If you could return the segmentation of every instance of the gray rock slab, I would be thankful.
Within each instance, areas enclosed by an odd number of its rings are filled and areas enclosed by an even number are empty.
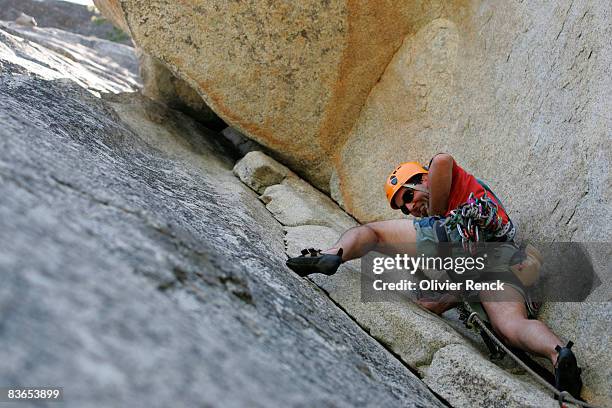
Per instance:
[[[22,12],[35,18],[39,26],[57,28],[87,36],[93,36],[107,40],[111,40],[128,45],[132,44],[130,37],[118,29],[108,21],[93,7],[60,0],[0,0],[0,20],[14,21]]]
[[[3,66],[0,82],[0,269],[4,281],[0,287],[0,385],[52,385],[64,387],[65,407],[124,406],[206,406],[245,407],[330,406],[434,407],[442,405],[411,372],[345,315],[319,289],[286,269],[282,228],[252,193],[231,174],[233,162],[223,157],[223,150],[185,117],[125,96],[102,101],[68,79],[46,80],[15,63],[0,59]]]
[[[290,172],[288,168],[260,151],[250,151],[242,159],[237,162],[233,169],[234,173],[244,183],[261,195],[267,187],[281,183]],[[229,135],[234,135],[234,133],[223,131]]]
[[[107,93],[132,92],[140,87],[137,58],[132,47],[92,37],[88,37],[53,28],[26,27],[10,22],[0,22],[0,68],[9,64],[20,66],[20,73],[32,73],[48,79],[67,78],[94,93]]]
[[[510,376],[501,368],[483,358],[481,354],[473,349],[460,344],[451,344],[441,349],[435,354],[434,358],[425,375],[424,380],[431,388],[449,401],[455,407],[494,407],[492,406],[519,408],[529,407],[536,408],[554,408],[560,405],[548,394],[532,383],[530,378],[526,375],[518,375]]]
[[[287,177],[279,184],[273,185],[265,189],[261,199],[279,222],[286,226],[315,225],[326,226],[341,232],[358,225],[356,221],[342,210],[327,196],[296,176]]]
[[[608,352],[612,349],[612,342],[610,334],[612,333],[612,302],[566,302],[562,303],[546,303],[540,313],[540,318],[545,321],[555,332],[560,334],[563,341],[572,340],[575,344],[572,349],[576,354],[579,366],[583,369],[582,377],[584,385],[582,396],[592,403],[604,406],[610,406],[612,402],[612,360]]]

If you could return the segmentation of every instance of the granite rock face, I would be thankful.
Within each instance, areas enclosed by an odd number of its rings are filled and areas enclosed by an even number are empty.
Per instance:
[[[220,138],[189,118],[134,94],[108,95],[102,100],[69,78],[45,77],[40,64],[25,64],[26,56],[36,61],[44,47],[20,48],[9,54],[15,35],[3,33],[0,57],[0,229],[1,313],[0,384],[64,386],[65,406],[268,406],[388,406],[439,407],[443,406],[419,379],[332,303],[324,293],[286,269],[282,229],[250,189],[239,182],[232,173],[233,162]]]
[[[120,24],[126,24],[137,44],[152,56],[160,59],[197,90],[211,108],[229,124],[278,153],[290,167],[305,175],[321,189],[327,191],[335,154],[346,138],[371,88],[377,81],[404,36],[426,21],[441,12],[453,13],[443,1],[406,3],[398,0],[381,7],[376,2],[303,1],[298,4],[268,4],[261,1],[231,3],[220,1],[193,3],[174,3],[134,1],[96,0],[95,4]]]
[[[549,394],[530,383],[529,374],[510,376],[504,370],[493,363],[485,360],[474,350],[458,344],[451,344],[441,349],[436,353],[424,379],[431,387],[451,401],[454,407],[488,407],[497,406],[511,408],[554,408],[559,406],[558,402],[550,398]]]
[[[308,277],[328,294],[331,298],[370,334],[416,371],[430,387],[453,406],[466,407],[512,406],[553,407],[558,405],[551,397],[549,391],[537,383],[508,357],[496,364],[489,361],[487,348],[479,335],[467,329],[459,319],[456,310],[447,311],[441,318],[417,306],[409,296],[399,296],[384,302],[373,302],[363,298],[361,268],[359,259],[342,264],[334,276],[314,274]],[[610,395],[610,370],[608,359],[602,358],[602,353],[609,348],[608,334],[612,329],[610,303],[590,301],[586,303],[552,303],[546,305],[540,319],[545,322],[566,341],[570,339],[575,341],[574,350],[583,369],[584,386],[582,395],[592,403],[607,406],[612,399]],[[342,210],[332,204],[328,198],[301,180],[300,189],[289,189],[286,184],[289,179],[296,185],[296,175],[288,175],[275,185],[268,186],[262,198],[270,211],[284,226],[287,256],[298,256],[302,248],[331,248],[346,229],[355,225],[339,225],[334,221],[343,216]],[[249,154],[236,164],[233,172],[254,190],[260,189],[259,184],[254,184],[252,174],[269,174],[273,161],[259,152]],[[551,363],[542,360],[543,367],[549,367]]]
[[[96,0],[96,4],[113,9],[119,22],[128,26],[134,39],[148,54],[160,59],[202,96],[208,105],[228,123],[278,153],[283,162],[324,191],[332,191],[337,201],[361,222],[387,218],[392,214],[385,204],[383,180],[399,161],[426,160],[439,151],[451,152],[467,170],[490,182],[524,232],[534,239],[585,240],[594,235],[610,241],[610,229],[597,221],[610,212],[610,178],[607,164],[612,160],[609,141],[612,127],[607,100],[612,91],[611,67],[612,6],[609,1],[508,2],[501,0],[424,1],[358,2],[328,1],[304,1],[297,7],[254,0],[240,3],[211,1],[197,3],[131,0]]]
[[[215,113],[206,105],[201,97],[184,81],[175,76],[165,65],[155,58],[148,55],[140,50],[138,50],[139,62],[139,72],[143,82],[142,94],[152,99],[163,103],[172,109],[180,111],[197,120],[204,123],[209,127],[216,122],[222,123]]]
[[[370,94],[340,155],[338,172],[345,204],[359,220],[389,217],[381,182],[397,162],[413,159],[426,162],[437,152],[450,152],[465,169],[487,181],[509,210],[521,233],[533,240],[556,241],[611,241],[612,229],[597,221],[610,212],[611,197],[609,166],[612,156],[609,141],[612,130],[607,100],[612,91],[612,49],[608,39],[611,35],[612,4],[606,1],[566,1],[546,3],[482,1],[473,3],[457,16],[437,18],[425,25],[413,36],[406,37]]]
[[[289,169],[266,155],[259,151],[253,151],[246,154],[234,167],[233,172],[238,177],[247,185],[259,194],[262,194],[267,187],[281,183],[287,176],[291,173]]]
[[[87,37],[54,28],[26,27],[10,22],[0,22],[0,70],[8,72],[16,72],[22,74],[33,74],[48,79],[69,79],[95,94],[106,93],[131,92],[141,87],[138,75],[138,63],[132,47],[92,37]]]

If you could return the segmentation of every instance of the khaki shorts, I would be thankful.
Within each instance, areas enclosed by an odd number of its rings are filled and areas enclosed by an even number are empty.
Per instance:
[[[463,279],[472,278],[479,282],[493,282],[498,280],[507,286],[511,286],[519,292],[523,298],[529,318],[535,318],[539,309],[539,305],[531,301],[528,290],[514,274],[510,268],[510,261],[514,255],[519,249],[517,245],[512,242],[497,244],[491,252],[487,252],[490,256],[492,266],[488,267],[487,272],[479,274],[476,276],[462,276]],[[417,255],[422,255],[428,257],[440,256],[440,250],[438,237],[435,231],[436,221],[440,219],[439,217],[426,217],[414,219],[414,225],[416,232],[416,245]],[[448,241],[455,242],[462,241],[457,231],[452,231]],[[465,252],[457,253],[457,250],[453,250],[453,255],[460,256],[465,256]],[[454,280],[452,275],[458,275],[447,272],[452,281]]]

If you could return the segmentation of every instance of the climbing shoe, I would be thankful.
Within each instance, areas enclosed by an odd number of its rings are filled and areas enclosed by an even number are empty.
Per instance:
[[[342,258],[343,248],[339,249],[336,255],[330,254],[324,254],[319,250],[312,248],[301,250],[302,255],[296,257],[290,258],[286,261],[286,265],[300,276],[304,277],[310,274],[317,273],[325,274],[329,276],[334,274],[342,262]]]
[[[575,356],[571,349],[573,342],[569,341],[565,347],[556,346],[556,350],[558,353],[557,361],[555,365],[555,387],[560,391],[567,391],[575,398],[580,399],[580,394],[582,386],[582,381],[580,375],[582,370],[577,365],[577,361]]]

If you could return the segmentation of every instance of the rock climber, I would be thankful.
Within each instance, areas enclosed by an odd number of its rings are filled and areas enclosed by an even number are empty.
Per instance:
[[[387,178],[385,185],[386,196],[391,208],[400,210],[415,219],[396,219],[370,223],[347,230],[331,248],[321,251],[311,249],[302,251],[302,255],[288,260],[287,265],[302,277],[313,273],[334,274],[341,263],[364,256],[371,251],[378,251],[389,255],[404,254],[415,256],[425,244],[453,241],[469,242],[475,231],[466,229],[459,218],[475,208],[484,208],[494,212],[480,232],[476,231],[478,238],[486,241],[514,243],[515,228],[499,200],[487,185],[460,167],[451,155],[442,153],[432,158],[427,169],[416,162],[401,163]],[[523,264],[513,266],[509,273],[502,275],[509,285],[504,285],[501,302],[499,291],[482,291],[477,294],[495,332],[509,345],[550,359],[555,371],[555,386],[561,391],[566,391],[579,399],[582,383],[576,358],[571,349],[571,341],[564,348],[560,339],[543,323],[535,319],[536,308],[527,299],[522,281],[516,277],[527,263],[527,270],[535,264],[538,269],[541,259],[531,251]],[[454,294],[448,293],[437,299],[420,299],[417,303],[438,315],[457,305],[458,301]]]

